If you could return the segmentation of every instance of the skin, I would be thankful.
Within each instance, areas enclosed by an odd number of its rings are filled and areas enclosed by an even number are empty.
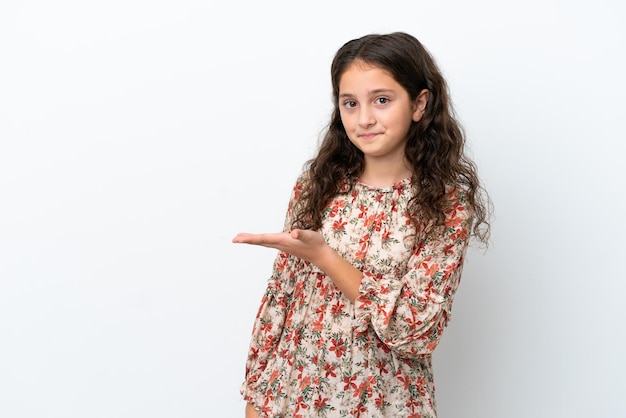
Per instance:
[[[423,90],[415,100],[411,100],[406,90],[386,71],[378,67],[356,61],[342,74],[339,85],[339,104],[341,119],[351,142],[364,153],[365,165],[360,181],[375,187],[388,187],[412,174],[404,156],[404,151],[408,138],[408,132],[412,122],[417,122],[422,118],[429,98],[429,90]],[[362,273],[330,247],[320,233],[310,230],[293,229],[289,232],[251,234],[253,233],[239,233],[232,239],[233,243],[256,245],[279,250],[310,262],[323,271],[351,302],[355,302],[362,278]],[[249,402],[246,406],[246,418],[256,418],[259,416]]]
[[[245,418],[257,418],[259,417],[258,414],[254,408],[250,403],[247,403],[245,411]]]
[[[343,125],[350,141],[363,152],[365,161],[364,171],[359,180],[374,187],[388,187],[412,174],[412,170],[407,162],[404,154],[410,126],[422,118],[429,98],[429,90],[423,90],[413,102],[407,92],[386,70],[358,61],[347,68],[339,81],[339,109]]]

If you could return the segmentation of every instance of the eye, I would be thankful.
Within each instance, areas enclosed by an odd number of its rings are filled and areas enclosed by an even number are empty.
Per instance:
[[[344,107],[350,109],[356,106],[356,102],[352,100],[349,100],[344,102]]]
[[[388,98],[384,97],[380,97],[375,100],[375,103],[383,105],[389,103],[390,100]]]

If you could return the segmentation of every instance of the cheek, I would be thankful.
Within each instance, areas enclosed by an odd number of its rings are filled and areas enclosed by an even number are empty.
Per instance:
[[[360,150],[362,150],[358,141],[357,142],[353,136],[348,134],[348,139],[352,145],[356,148]]]
[[[395,123],[399,126],[404,126],[406,129],[410,129],[409,128],[413,122],[416,122],[415,118],[415,114],[407,111],[407,112],[400,115],[395,119]]]
[[[348,130],[353,126],[352,119],[350,116],[350,115],[344,113],[340,113],[340,118],[343,125],[346,130]]]

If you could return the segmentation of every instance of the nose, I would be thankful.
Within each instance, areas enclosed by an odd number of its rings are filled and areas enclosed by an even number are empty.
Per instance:
[[[365,128],[373,126],[376,122],[373,111],[369,106],[361,106],[359,110],[360,110],[359,114],[358,123],[360,127]]]

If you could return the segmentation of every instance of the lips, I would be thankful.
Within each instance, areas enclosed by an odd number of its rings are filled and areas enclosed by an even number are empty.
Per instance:
[[[363,139],[366,140],[372,139],[373,138],[380,134],[378,133],[362,133],[364,134],[359,134],[358,136]]]

